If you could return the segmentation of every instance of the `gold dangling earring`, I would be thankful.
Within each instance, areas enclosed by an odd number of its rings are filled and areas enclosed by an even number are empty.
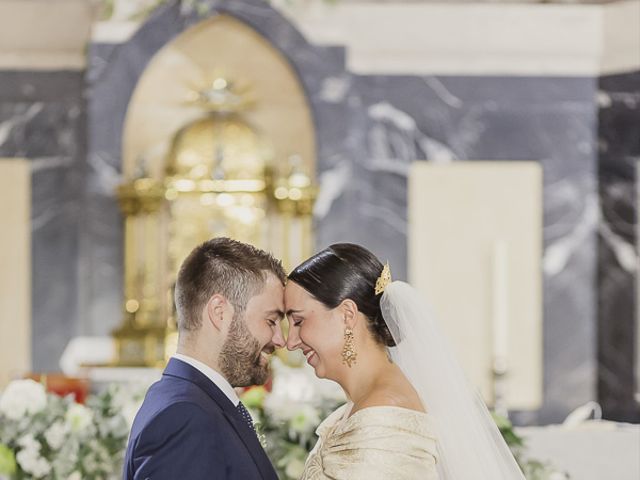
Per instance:
[[[353,330],[346,326],[344,334],[345,341],[344,346],[342,353],[342,363],[347,365],[350,369],[356,362],[357,358],[357,354],[355,348]]]

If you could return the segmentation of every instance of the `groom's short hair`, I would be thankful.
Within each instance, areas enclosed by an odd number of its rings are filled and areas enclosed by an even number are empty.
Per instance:
[[[281,263],[270,254],[251,245],[224,237],[219,237],[207,241],[195,248],[183,262],[179,271],[175,287],[175,302],[177,314],[177,323],[179,331],[197,331],[202,325],[201,313],[204,306],[214,294],[221,294],[234,306],[236,319],[243,314],[249,299],[262,291],[269,273],[273,274],[284,284],[286,279],[286,275]]]

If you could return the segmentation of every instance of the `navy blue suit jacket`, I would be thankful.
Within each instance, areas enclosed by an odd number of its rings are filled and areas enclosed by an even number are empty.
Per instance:
[[[151,386],[134,421],[128,443],[123,473],[124,480],[199,480],[203,479],[238,480],[277,480],[277,476],[256,435],[247,424],[231,401],[209,378],[190,365],[177,359],[170,359],[160,381]]]

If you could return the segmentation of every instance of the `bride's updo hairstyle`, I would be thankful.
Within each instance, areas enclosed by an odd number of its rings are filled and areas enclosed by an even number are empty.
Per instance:
[[[382,315],[380,308],[380,295],[375,294],[376,281],[383,270],[383,265],[378,258],[365,248],[355,244],[345,243],[340,243],[332,245],[311,257],[297,267],[289,274],[288,278],[302,287],[317,300],[330,309],[336,308],[340,303],[346,299],[352,300],[367,319],[367,325],[374,338],[379,344],[391,347],[396,345]]]

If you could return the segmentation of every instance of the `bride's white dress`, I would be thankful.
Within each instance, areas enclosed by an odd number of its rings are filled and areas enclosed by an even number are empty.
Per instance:
[[[323,421],[316,432],[320,438],[307,459],[302,480],[413,480],[417,479],[432,480],[439,479],[436,468],[437,458],[436,441],[429,414],[398,407],[387,406],[371,407],[360,410],[347,417],[353,405],[348,403],[335,411]]]

